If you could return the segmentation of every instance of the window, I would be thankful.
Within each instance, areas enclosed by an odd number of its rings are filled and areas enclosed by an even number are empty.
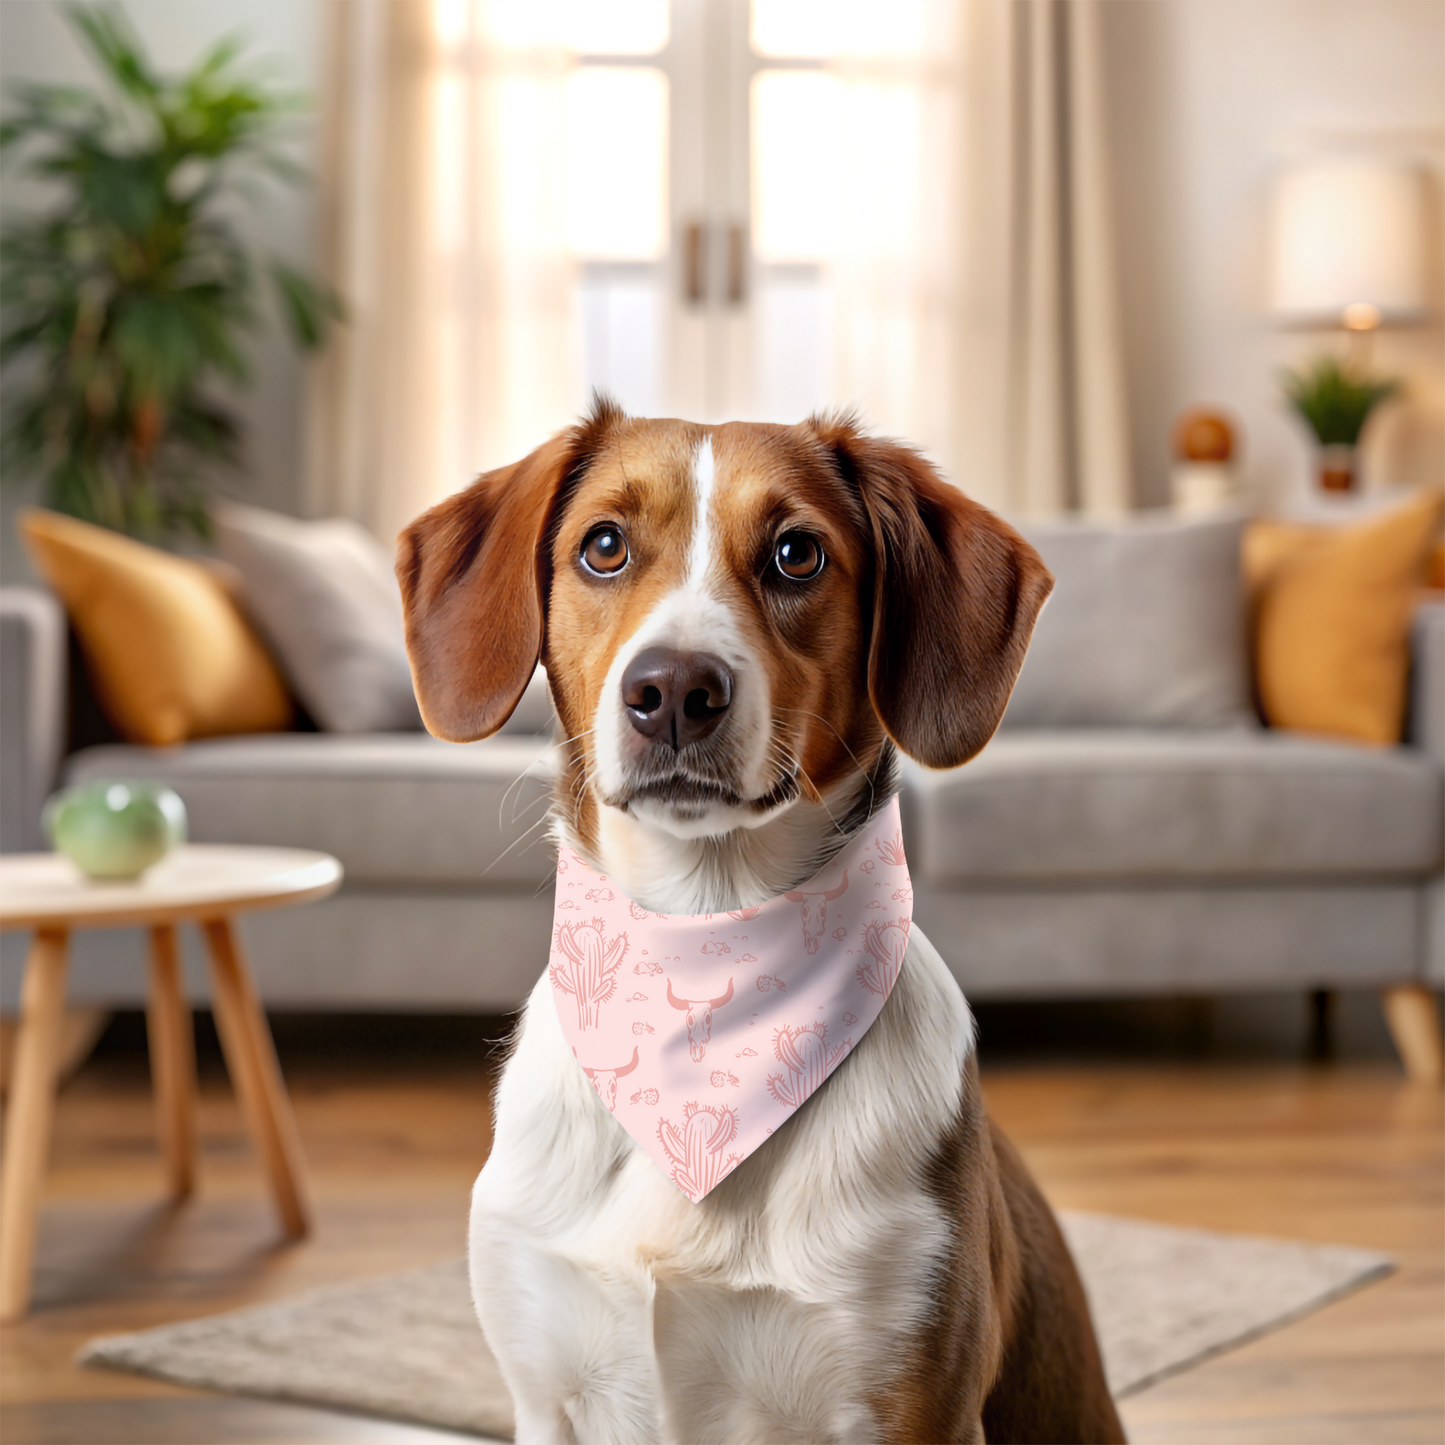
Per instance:
[[[469,124],[491,128],[495,172],[485,184],[436,186],[437,236],[462,249],[479,229],[473,209],[491,198],[510,247],[562,255],[571,268],[580,406],[593,387],[609,392],[634,413],[792,421],[827,405],[861,403],[876,421],[906,431],[914,421],[905,404],[929,345],[919,307],[929,286],[917,262],[922,227],[943,235],[924,177],[951,133],[944,102],[955,5],[949,0],[567,0],[434,0],[438,40],[463,66],[476,48],[498,78],[480,115],[474,89],[440,83],[435,93],[438,174],[453,177],[465,169],[447,149]],[[460,406],[470,383],[461,371],[451,380]]]

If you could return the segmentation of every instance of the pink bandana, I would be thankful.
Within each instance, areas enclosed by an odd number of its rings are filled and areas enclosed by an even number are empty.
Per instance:
[[[651,913],[626,897],[567,847],[559,856],[549,977],[558,1016],[574,1054],[608,1109],[689,1198],[698,1201],[789,1118],[838,1066],[875,1020],[899,975],[910,931],[912,892],[894,798],[844,852],[807,885],[761,905],[724,913],[677,916]]]

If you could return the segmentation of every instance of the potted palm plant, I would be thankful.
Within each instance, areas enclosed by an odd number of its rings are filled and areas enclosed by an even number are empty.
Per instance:
[[[1363,429],[1375,406],[1399,392],[1398,382],[1355,376],[1335,359],[1326,355],[1301,371],[1283,373],[1283,387],[1286,397],[1313,432],[1318,444],[1318,472],[1320,484],[1325,491],[1350,491],[1354,486],[1356,478],[1356,453]]]
[[[298,113],[298,101],[240,72],[240,42],[228,37],[176,78],[159,74],[119,8],[74,6],[65,11],[105,84],[99,90],[38,84],[18,85],[0,132],[0,152],[15,169],[43,183],[51,199],[44,208],[8,219],[0,232],[0,367],[4,367],[0,452],[7,483],[40,488],[51,507],[118,530],[152,537],[208,531],[206,496],[216,469],[240,463],[240,429],[217,392],[250,379],[249,343],[268,301],[278,307],[299,346],[317,347],[340,305],[324,285],[246,242],[236,220],[268,177],[294,183],[304,177],[285,152],[286,122]]]

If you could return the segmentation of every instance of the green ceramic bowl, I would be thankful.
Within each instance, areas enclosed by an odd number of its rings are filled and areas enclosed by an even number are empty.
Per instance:
[[[67,855],[83,872],[96,879],[135,879],[186,839],[186,812],[181,799],[171,788],[153,781],[98,780],[56,793],[47,801],[41,822],[57,849]]]

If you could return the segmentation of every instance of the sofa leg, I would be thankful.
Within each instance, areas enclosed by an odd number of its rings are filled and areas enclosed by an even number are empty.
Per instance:
[[[1332,990],[1311,990],[1309,997],[1310,1028],[1309,1035],[1309,1055],[1313,1060],[1322,1061],[1332,1058],[1334,1053],[1334,1033],[1335,995]]]
[[[1415,1082],[1437,1084],[1445,1077],[1445,1056],[1437,1000],[1433,991],[1417,983],[1382,989],[1381,998],[1386,1021],[1408,1078]]]

